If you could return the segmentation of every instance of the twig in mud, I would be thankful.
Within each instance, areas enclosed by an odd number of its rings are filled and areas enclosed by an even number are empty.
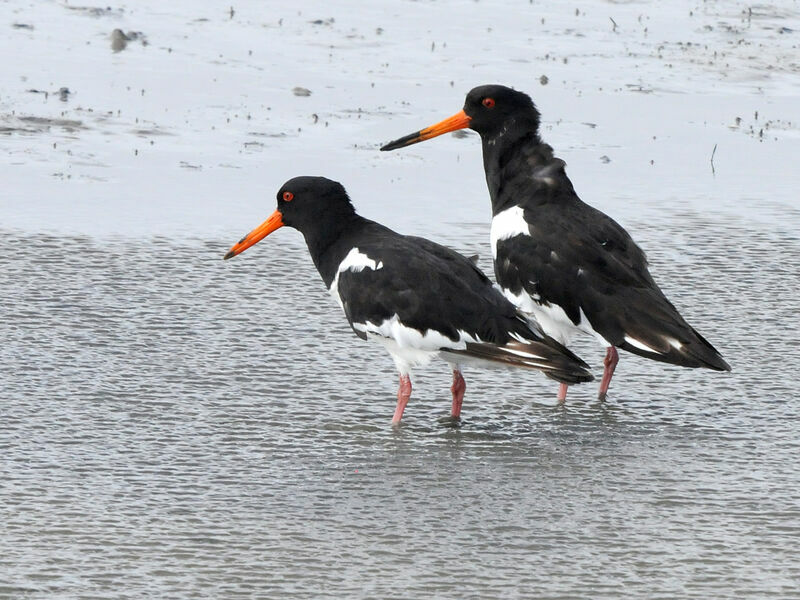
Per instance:
[[[710,160],[712,171],[712,175],[715,175],[714,158],[717,147],[717,146],[716,142],[713,149]]]

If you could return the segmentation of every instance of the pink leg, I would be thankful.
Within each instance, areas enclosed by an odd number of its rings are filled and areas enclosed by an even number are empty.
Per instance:
[[[568,387],[568,384],[564,383],[560,383],[559,388],[558,394],[557,398],[558,402],[563,403],[566,399]]]
[[[619,359],[615,346],[608,347],[606,356],[604,360],[604,373],[602,378],[598,396],[599,400],[605,400],[610,383]]]
[[[452,397],[452,403],[451,416],[455,419],[460,418],[463,399],[466,388],[465,381],[459,369],[453,368],[453,383],[451,387]]]
[[[392,425],[398,425],[400,422],[407,404],[410,398],[412,387],[410,377],[408,374],[400,374],[400,382],[397,395],[397,403],[395,412],[392,421]]]

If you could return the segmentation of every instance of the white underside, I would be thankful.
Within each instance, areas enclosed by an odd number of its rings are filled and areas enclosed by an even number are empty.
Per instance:
[[[477,366],[482,368],[499,369],[512,369],[517,367],[513,365],[462,354],[457,355],[439,350],[431,351],[405,346],[400,346],[394,339],[375,334],[367,333],[368,340],[380,343],[391,355],[398,371],[402,375],[410,375],[415,368],[424,366],[437,356],[446,362],[455,370],[461,370],[465,366]],[[516,353],[512,350],[507,351],[529,359],[536,358],[530,353],[521,352]],[[452,340],[448,340],[452,345]],[[462,349],[454,347],[452,349]]]
[[[591,335],[605,348],[613,345],[594,329],[581,308],[579,314],[580,318],[579,323],[575,325],[560,306],[540,304],[524,291],[519,294],[515,294],[507,289],[503,289],[504,295],[525,314],[533,316],[546,334],[567,346],[576,334],[580,332]],[[626,334],[624,338],[626,342],[643,351],[659,355],[663,353]],[[682,345],[679,341],[673,338],[664,338],[668,344],[677,349],[681,349]]]
[[[409,375],[414,368],[425,365],[440,353],[439,351],[428,351],[405,347],[401,347],[395,340],[375,334],[368,334],[368,340],[378,342],[388,351],[392,358],[398,371],[402,375]]]
[[[458,331],[459,339],[455,341],[434,330],[427,330],[423,333],[416,329],[406,326],[400,322],[399,317],[395,315],[379,324],[368,323],[353,323],[354,328],[367,334],[368,339],[379,342],[385,347],[392,357],[398,370],[401,374],[408,374],[414,368],[425,365],[433,358],[438,355],[441,349],[447,348],[457,350],[462,350],[466,348],[466,343],[479,341],[464,331]],[[461,362],[461,360],[449,360],[448,362]]]
[[[531,316],[538,322],[545,333],[565,346],[569,344],[577,333],[586,333],[595,338],[604,348],[612,345],[600,334],[594,329],[581,308],[579,313],[580,319],[576,326],[560,306],[552,304],[541,304],[533,299],[530,294],[522,290],[518,295],[506,288],[502,288],[503,294],[525,314]]]

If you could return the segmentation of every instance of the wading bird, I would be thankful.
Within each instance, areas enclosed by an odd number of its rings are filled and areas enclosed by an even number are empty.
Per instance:
[[[469,91],[462,111],[445,120],[383,146],[381,150],[393,150],[463,128],[471,128],[481,136],[484,167],[492,205],[491,241],[496,278],[506,296],[525,312],[537,320],[546,334],[567,345],[577,331],[593,335],[606,349],[605,366],[598,397],[605,399],[618,359],[616,347],[657,361],[688,367],[703,367],[720,371],[731,370],[718,351],[682,318],[651,277],[645,254],[622,227],[608,216],[580,200],[565,172],[565,164],[539,136],[540,114],[528,95],[500,85],[484,85]],[[561,383],[558,399],[566,399],[567,383]]]
[[[224,259],[234,257],[284,225],[298,229],[305,238],[310,255],[332,297],[338,302],[355,334],[364,339],[377,341],[386,348],[394,360],[400,379],[396,408],[392,422],[399,423],[411,394],[410,372],[438,354],[453,366],[451,417],[459,419],[466,386],[460,368],[462,363],[477,362],[535,369],[558,381],[569,384],[592,380],[592,376],[585,363],[559,343],[540,333],[470,260],[452,250],[423,238],[402,235],[357,214],[341,184],[321,177],[297,177],[286,182],[277,193],[277,209],[267,220],[232,247]]]

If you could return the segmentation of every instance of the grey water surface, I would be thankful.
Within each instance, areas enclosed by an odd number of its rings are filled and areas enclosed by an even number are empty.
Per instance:
[[[298,235],[280,231],[231,262],[220,260],[231,240],[110,239],[4,231],[0,239],[0,350],[2,405],[0,460],[0,595],[7,597],[260,597],[264,598],[559,597],[620,598],[797,597],[800,522],[796,366],[800,360],[797,287],[800,240],[796,232],[730,222],[711,224],[697,214],[682,214],[679,219],[636,225],[656,246],[674,244],[686,254],[651,253],[654,270],[676,304],[720,348],[733,367],[731,374],[679,369],[623,355],[608,401],[599,404],[594,383],[572,388],[565,407],[555,404],[555,384],[537,373],[470,370],[461,426],[449,423],[449,372],[440,362],[420,374],[402,428],[391,429],[396,375],[383,349],[356,339],[326,293]],[[487,230],[466,228],[465,244],[480,248]],[[597,368],[603,351],[589,343],[579,352]]]
[[[800,61],[800,6],[792,0],[755,4],[737,0],[655,2],[502,0],[267,1],[115,0],[110,3],[0,1],[0,355],[0,599],[262,598],[267,599],[800,599],[800,409],[797,404],[800,351]],[[607,402],[596,401],[597,382],[572,388],[564,407],[556,404],[556,384],[535,372],[468,369],[462,423],[448,421],[450,373],[442,361],[419,371],[401,429],[390,427],[398,378],[385,351],[355,337],[312,266],[300,235],[284,228],[230,262],[221,258],[233,243],[273,212],[277,188],[295,175],[324,175],[343,182],[360,213],[408,234],[423,235],[473,256],[491,273],[490,214],[477,135],[446,136],[392,153],[379,152],[380,145],[456,113],[472,86],[499,82],[530,93],[542,114],[542,137],[554,147],[581,198],[617,219],[647,251],[655,278],[686,318],[722,352],[733,373],[681,369],[622,354]],[[604,351],[588,339],[574,346],[600,376]]]

